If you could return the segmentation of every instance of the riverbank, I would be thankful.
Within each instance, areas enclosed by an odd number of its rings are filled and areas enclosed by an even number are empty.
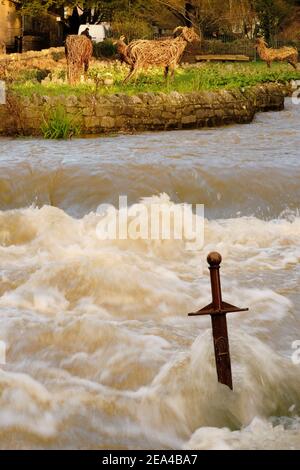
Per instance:
[[[7,136],[23,135],[30,136],[67,137],[74,135],[99,135],[108,133],[153,131],[164,130],[189,129],[220,126],[237,123],[250,123],[257,112],[274,111],[281,111],[284,107],[284,100],[289,92],[289,86],[277,83],[269,83],[250,87],[238,89],[181,93],[174,91],[168,94],[164,93],[139,93],[133,97],[125,94],[105,95],[44,95],[34,94],[30,96],[20,95],[15,92],[8,92],[6,105],[0,106],[0,135]]]
[[[76,85],[68,85],[67,80],[67,68],[65,58],[58,61],[44,59],[38,62],[32,59],[24,64],[24,60],[20,65],[21,69],[17,69],[14,62],[12,72],[7,72],[11,79],[10,89],[20,95],[29,97],[36,94],[42,96],[67,96],[74,95],[78,96],[87,95],[92,96],[99,95],[104,96],[117,94],[136,95],[140,93],[162,93],[169,94],[174,91],[182,94],[194,92],[226,90],[236,89],[268,83],[286,83],[292,80],[300,80],[300,70],[296,71],[289,65],[285,63],[274,63],[270,69],[262,62],[236,63],[204,63],[193,65],[182,64],[176,71],[174,79],[165,81],[162,68],[150,68],[140,72],[134,80],[124,83],[124,79],[128,75],[129,67],[117,61],[105,61],[93,60],[86,76],[82,77],[82,81]]]

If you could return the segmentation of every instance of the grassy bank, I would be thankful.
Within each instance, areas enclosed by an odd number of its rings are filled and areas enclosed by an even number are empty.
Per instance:
[[[9,86],[19,94],[25,96],[30,96],[34,94],[55,96],[56,95],[74,95],[78,96],[98,93],[102,95],[121,93],[132,95],[143,92],[158,92],[169,93],[173,91],[184,93],[206,90],[231,89],[244,87],[269,82],[287,82],[293,79],[300,79],[300,71],[295,71],[287,64],[274,64],[272,68],[268,69],[265,63],[257,62],[258,63],[235,64],[223,63],[225,64],[208,63],[202,64],[196,67],[179,68],[176,73],[175,79],[165,82],[161,69],[155,69],[140,73],[137,79],[125,85],[122,83],[127,72],[126,68],[116,63],[101,65],[95,64],[91,67],[87,81],[76,86],[71,86],[65,83],[65,70],[56,71],[56,76],[50,77],[45,81],[41,83],[32,75],[29,80],[17,80]],[[103,78],[107,80],[114,83],[107,85]]]

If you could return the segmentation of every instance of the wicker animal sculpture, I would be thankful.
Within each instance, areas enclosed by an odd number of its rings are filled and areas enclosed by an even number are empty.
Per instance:
[[[89,64],[92,57],[93,51],[93,47],[92,42],[87,36],[83,35],[78,36],[76,35],[71,35],[67,37],[66,44],[66,53],[68,68],[68,79],[70,84],[74,84],[78,82],[83,72],[87,72],[89,68]]]
[[[262,60],[266,62],[269,68],[274,61],[287,61],[291,65],[297,70],[298,59],[299,55],[297,49],[290,47],[283,47],[279,49],[269,48],[264,38],[258,38],[256,42],[256,48],[259,55]]]
[[[130,61],[129,57],[127,55],[127,50],[128,46],[125,42],[125,36],[121,36],[119,40],[115,41],[114,44],[116,46],[117,52],[120,58],[121,62],[122,63],[126,63],[126,64],[131,66],[132,64]]]
[[[179,27],[174,30],[174,38],[162,40],[137,40],[132,42],[127,46],[126,53],[131,69],[125,80],[125,83],[132,78],[140,68],[147,68],[150,66],[157,66],[164,67],[165,71],[165,78],[168,78],[169,73],[174,77],[175,68],[179,63],[188,44],[195,42],[200,42],[200,37],[193,28],[183,27]]]

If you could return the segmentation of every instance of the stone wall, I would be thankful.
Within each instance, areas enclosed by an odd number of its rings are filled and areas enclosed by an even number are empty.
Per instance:
[[[176,92],[168,94],[156,93],[146,93],[130,96],[123,94],[104,96],[60,96],[54,97],[44,96],[20,97],[9,94],[6,105],[0,105],[0,135],[41,135],[41,124],[54,109],[61,107],[81,125],[82,135],[124,132],[156,131],[160,130],[185,129],[219,126],[236,123],[248,123],[252,121],[256,112],[283,109],[286,92],[286,87],[278,84],[266,84],[243,90],[237,90],[180,94]]]
[[[9,64],[21,62],[31,61],[36,59],[42,62],[48,59],[51,59],[57,61],[65,58],[65,47],[52,47],[54,48],[45,49],[41,51],[29,51],[21,53],[13,53],[6,55],[0,55],[0,65],[4,63],[4,64],[9,63]]]

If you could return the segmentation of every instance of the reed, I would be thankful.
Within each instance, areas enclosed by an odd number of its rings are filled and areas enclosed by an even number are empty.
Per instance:
[[[45,139],[69,139],[75,137],[79,135],[81,131],[81,127],[79,123],[75,119],[68,115],[62,107],[58,107],[58,108],[51,111],[48,116],[44,118],[41,128],[42,133]]]

